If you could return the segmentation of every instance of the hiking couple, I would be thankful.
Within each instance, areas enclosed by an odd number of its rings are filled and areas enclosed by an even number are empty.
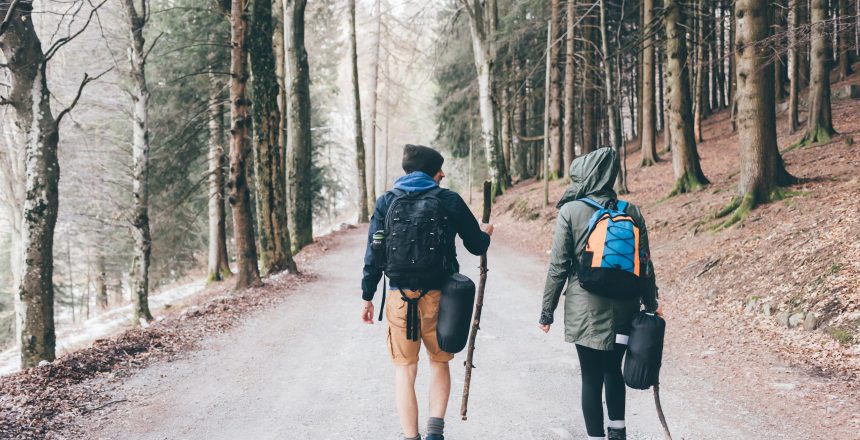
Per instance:
[[[620,164],[616,152],[607,147],[573,160],[570,171],[572,183],[558,204],[559,211],[539,322],[540,329],[548,333],[562,292],[566,293],[565,310],[565,340],[576,344],[582,375],[582,407],[588,439],[605,439],[602,392],[605,387],[609,439],[625,439],[625,385],[621,369],[630,323],[643,305],[647,311],[657,312],[656,288],[644,220],[636,206],[618,200],[613,188]],[[493,230],[492,224],[480,225],[458,193],[438,187],[445,175],[442,169],[444,158],[432,148],[406,144],[403,153],[403,168],[406,174],[395,181],[394,188],[378,198],[370,224],[362,281],[363,321],[372,325],[375,316],[372,300],[384,273],[390,281],[383,305],[388,324],[387,343],[390,358],[395,368],[395,401],[405,440],[419,440],[417,400],[414,389],[420,345],[423,341],[429,360],[431,378],[426,440],[443,440],[444,421],[451,385],[448,362],[455,356],[441,349],[437,340],[437,319],[444,281],[459,271],[454,240],[458,234],[469,253],[480,255],[487,251]],[[629,267],[629,273],[609,277],[601,267],[608,264],[618,267]],[[617,251],[618,246],[627,246],[632,243],[639,258],[629,258],[631,252]],[[628,290],[631,281],[636,283],[635,294],[617,293]],[[595,294],[596,289],[612,290],[607,294]],[[613,261],[627,255],[627,261]]]

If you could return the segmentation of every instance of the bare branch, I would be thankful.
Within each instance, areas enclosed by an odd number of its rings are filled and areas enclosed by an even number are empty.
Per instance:
[[[101,0],[103,1],[93,8],[90,12],[86,22],[84,24],[78,31],[71,35],[60,39],[50,47],[43,58],[43,62],[49,61],[57,52],[61,48],[84,32],[88,27],[99,8],[106,4],[108,0]]]
[[[89,82],[95,81],[99,79],[104,75],[114,69],[111,67],[106,70],[100,74],[94,77],[90,77],[86,72],[78,89],[75,97],[70,105],[59,113],[55,120],[55,126],[58,127],[63,117],[71,111],[77,104],[82,94],[84,88]]]
[[[9,7],[5,16],[3,20],[0,24],[0,37],[5,32],[11,22],[12,16],[20,0],[13,0]]]
[[[164,34],[162,31],[153,41],[150,46],[148,50],[145,51],[143,58],[143,63],[146,63],[148,57],[156,45],[158,41]]]

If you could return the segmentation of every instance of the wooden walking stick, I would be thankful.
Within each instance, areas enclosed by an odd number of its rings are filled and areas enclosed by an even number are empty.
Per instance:
[[[665,439],[668,440],[673,440],[669,430],[664,413],[663,412],[659,392],[659,382],[653,386],[653,392],[655,404],[659,419],[661,423]]]
[[[461,405],[461,416],[462,420],[467,420],[467,411],[470,387],[471,373],[474,367],[473,358],[475,347],[475,340],[479,329],[488,269],[487,268],[487,257],[485,252],[480,258],[480,275],[472,324],[467,349],[467,356],[465,362],[465,376],[463,393]],[[483,206],[482,223],[486,224],[490,222],[491,202],[491,181],[485,181],[483,188]]]

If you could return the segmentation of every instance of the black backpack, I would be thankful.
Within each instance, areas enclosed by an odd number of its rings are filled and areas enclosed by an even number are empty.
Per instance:
[[[446,254],[447,242],[448,217],[438,197],[441,189],[437,187],[426,191],[409,193],[399,189],[391,190],[395,197],[390,206],[386,215],[384,224],[385,244],[384,273],[391,279],[398,283],[419,284],[441,280],[449,274],[449,258]]]

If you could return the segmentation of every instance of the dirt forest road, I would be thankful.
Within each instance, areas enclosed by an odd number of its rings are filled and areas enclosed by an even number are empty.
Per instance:
[[[274,308],[251,317],[243,324],[202,344],[204,348],[176,361],[156,364],[132,376],[113,392],[118,404],[92,414],[83,422],[87,439],[225,439],[356,440],[401,438],[393,403],[392,370],[386,353],[383,322],[369,326],[360,322],[359,269],[364,247],[364,231],[356,230],[340,236],[341,244],[320,258],[314,270],[320,276]],[[445,433],[449,439],[580,439],[586,437],[580,413],[578,364],[573,346],[564,342],[559,323],[546,336],[537,329],[545,267],[542,259],[515,251],[499,239],[494,242],[489,253],[489,276],[482,328],[478,339],[468,422],[459,421],[459,409],[463,378],[462,353],[452,362],[453,387]],[[809,433],[768,416],[755,402],[740,402],[722,394],[717,383],[691,376],[689,371],[672,357],[677,347],[667,346],[662,376],[663,404],[675,439],[809,439]],[[627,424],[631,439],[662,439],[650,392],[628,390]],[[422,350],[418,384],[422,431],[426,415],[426,357]],[[463,272],[476,280],[478,259],[459,251]]]

